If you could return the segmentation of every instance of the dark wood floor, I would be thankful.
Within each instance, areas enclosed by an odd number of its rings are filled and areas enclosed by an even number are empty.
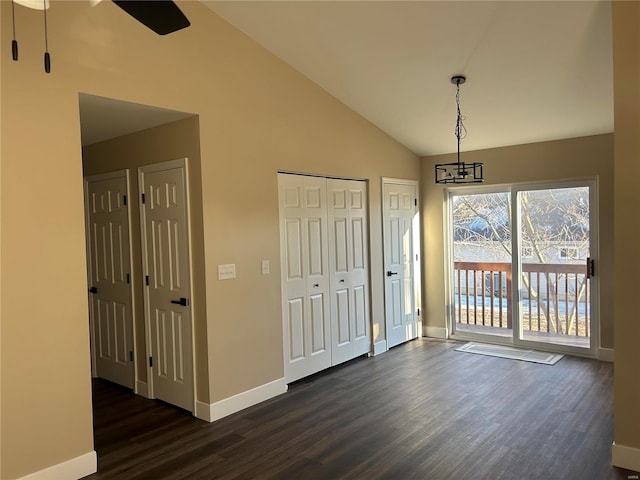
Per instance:
[[[612,387],[612,364],[565,356],[555,367],[453,351],[458,343],[435,340],[418,339],[374,358],[362,358],[291,385],[288,393],[211,424],[195,419],[188,412],[134,395],[125,389],[97,379],[94,384],[95,447],[98,454],[98,473],[86,478],[93,479],[395,479],[447,480],[451,479],[586,480],[629,479],[633,473],[610,467],[610,453],[613,436]]]

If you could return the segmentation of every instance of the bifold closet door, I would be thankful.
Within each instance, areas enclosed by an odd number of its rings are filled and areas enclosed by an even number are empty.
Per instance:
[[[326,182],[325,178],[278,174],[279,189],[283,303],[283,333],[286,382],[291,382],[320,371],[331,366],[330,323],[327,229]]]
[[[331,326],[332,365],[336,365],[364,354],[370,351],[370,341],[368,285],[368,247],[367,198],[366,183],[362,181],[327,179],[327,194],[329,239]]]

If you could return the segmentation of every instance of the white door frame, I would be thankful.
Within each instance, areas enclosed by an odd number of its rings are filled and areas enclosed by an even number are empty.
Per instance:
[[[129,263],[130,281],[129,285],[131,304],[133,362],[134,374],[134,392],[138,395],[138,378],[136,342],[135,313],[135,299],[134,290],[135,278],[133,266],[133,257],[131,249],[132,245],[132,230],[130,201],[131,197],[130,192],[130,169],[124,169],[116,171],[100,174],[85,176],[83,182],[84,186],[85,228],[87,268],[87,283],[89,286],[92,282],[92,268],[90,244],[89,242],[91,237],[90,230],[89,199],[88,186],[90,182],[107,180],[121,178],[125,178],[126,185],[127,205],[127,219],[129,235]],[[95,323],[91,309],[90,308],[89,313],[90,331],[91,373],[94,378],[98,377],[96,364],[97,360],[96,353],[96,346]]]
[[[191,220],[189,163],[187,158],[171,160],[138,167],[138,183],[140,196],[139,201],[141,206],[140,211],[140,223],[141,233],[140,237],[141,247],[141,258],[143,266],[143,275],[148,274],[146,236],[145,210],[140,197],[144,192],[144,174],[152,172],[175,168],[184,168],[186,213],[187,227],[188,256],[189,273],[188,277],[190,297],[190,305],[192,369],[193,375],[192,381],[193,397],[192,414],[196,416],[197,392],[196,387],[197,383],[196,378],[195,341],[194,314],[196,301],[193,294],[193,269]],[[153,351],[152,347],[149,291],[144,284],[145,342],[147,351],[145,361],[147,372],[148,398],[154,398],[153,370],[148,361],[149,352]]]
[[[411,186],[415,187],[416,212],[412,223],[413,235],[413,277],[414,303],[413,308],[415,319],[417,333],[417,337],[423,336],[423,329],[422,322],[423,314],[421,304],[422,297],[421,284],[421,266],[422,256],[421,243],[420,196],[419,181],[415,180],[403,179],[388,177],[382,177],[381,182],[381,194],[382,224],[383,234],[382,238],[383,242],[383,276],[385,272],[386,263],[385,253],[386,249],[385,240],[385,228],[387,217],[384,202],[385,185],[396,185]],[[385,343],[384,348],[380,349],[379,354],[388,349],[389,330],[390,322],[387,316],[387,311],[386,284],[383,278],[385,301]]]

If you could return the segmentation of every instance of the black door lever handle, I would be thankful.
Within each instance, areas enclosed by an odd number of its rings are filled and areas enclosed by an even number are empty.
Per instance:
[[[178,300],[171,300],[171,303],[183,306],[189,306],[189,301],[187,298],[183,297],[182,297]]]
[[[387,277],[389,277],[393,275],[397,275],[399,273],[397,272],[387,271],[386,274]]]

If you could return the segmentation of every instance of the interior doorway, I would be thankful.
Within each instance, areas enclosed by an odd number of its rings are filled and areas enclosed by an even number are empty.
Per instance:
[[[385,316],[387,343],[387,349],[416,338],[420,335],[421,329],[420,300],[420,228],[418,202],[418,185],[417,181],[383,178],[383,221],[385,289]]]
[[[87,251],[87,262],[89,293],[89,314],[93,376],[106,379],[132,389],[135,387],[135,347],[133,321],[133,285],[131,279],[131,250],[129,198],[129,170],[121,170],[116,172],[85,177],[85,204]]]
[[[145,314],[146,318],[149,390],[152,396],[190,411],[195,412],[193,341],[190,236],[190,224],[188,211],[189,193],[187,177],[187,158],[138,167],[138,176],[142,205],[140,210],[143,271],[145,277],[144,288]]]
[[[200,168],[199,121],[197,115],[80,93],[79,100],[83,147],[83,170],[85,176],[110,178],[117,174],[111,172],[137,172],[138,167],[178,158],[191,157],[191,169],[199,182]],[[141,209],[140,184],[132,178],[125,200],[130,214],[130,261],[131,267],[125,276],[130,285],[132,301],[132,342],[126,354],[132,364],[133,380],[120,381],[101,374],[96,357],[92,354],[92,375],[103,377],[132,389],[136,394],[155,399],[152,382],[152,370],[149,364],[150,342],[147,337],[151,330],[145,325],[144,300],[145,276],[143,272],[140,213]],[[189,380],[190,390],[188,402],[172,402],[194,412],[195,386],[193,371],[193,353],[188,353],[188,365],[181,371]],[[204,267],[196,266],[189,279],[204,285]],[[191,301],[193,295],[187,295],[190,305],[198,305],[199,313],[206,308],[204,300]],[[198,186],[195,190],[195,202],[201,203],[201,190]],[[203,256],[202,245],[197,244],[196,255]],[[200,326],[202,338],[206,338],[206,327]],[[92,348],[95,352],[100,345],[92,339]],[[197,223],[198,232],[202,230],[201,218]],[[180,268],[189,273],[180,260]],[[195,351],[190,340],[190,352]],[[88,263],[92,262],[88,251]],[[189,315],[192,320],[197,315]]]

